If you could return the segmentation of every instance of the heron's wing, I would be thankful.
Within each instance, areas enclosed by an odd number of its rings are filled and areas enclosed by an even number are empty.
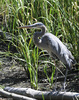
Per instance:
[[[66,65],[69,67],[73,66],[72,65],[73,62],[74,64],[74,58],[71,53],[63,43],[55,36],[49,33],[46,33],[42,38],[42,48],[47,50],[49,52],[50,56],[54,56],[59,59]]]
[[[42,40],[41,47],[42,48],[46,50],[47,50],[51,57],[58,59],[56,58],[58,58],[56,54],[58,53],[58,52],[57,48],[58,50],[57,42],[52,38],[50,34],[47,34],[43,36],[41,40]]]
[[[74,60],[74,58],[71,53],[67,48],[57,37],[56,38],[54,37],[54,40],[52,39],[53,42],[52,41],[50,47],[52,51],[51,52],[53,52],[58,57],[58,59],[60,59],[66,65],[67,68],[70,69],[72,65],[73,66],[77,62]],[[55,41],[54,41],[55,40]]]

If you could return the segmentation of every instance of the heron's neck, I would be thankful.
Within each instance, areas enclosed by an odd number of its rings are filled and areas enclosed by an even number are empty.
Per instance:
[[[41,27],[41,32],[35,32],[34,35],[33,39],[34,43],[38,46],[40,44],[40,40],[42,40],[38,38],[41,37],[45,34],[45,28],[43,27]]]

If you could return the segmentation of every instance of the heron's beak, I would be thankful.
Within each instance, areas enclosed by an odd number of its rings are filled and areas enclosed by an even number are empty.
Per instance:
[[[33,27],[27,26],[22,26],[17,28],[25,28],[29,29]]]
[[[32,28],[36,28],[36,25],[34,23],[33,25],[29,25],[18,27],[19,28],[25,28],[29,29]]]

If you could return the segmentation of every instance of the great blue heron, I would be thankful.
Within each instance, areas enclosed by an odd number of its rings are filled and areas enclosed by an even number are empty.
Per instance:
[[[60,38],[58,38],[54,35],[50,33],[46,33],[46,27],[43,23],[39,22],[31,25],[30,25],[19,27],[20,28],[29,28],[27,29],[34,28],[39,28],[42,30],[39,32],[35,32],[33,38],[33,42],[34,40],[35,45],[37,45],[37,47],[41,49],[41,48],[47,50],[51,57],[53,56],[53,57],[58,59],[61,60],[66,67],[66,71],[64,83],[64,89],[65,87],[65,83],[67,75],[68,68],[70,70],[73,65],[74,63],[75,65],[75,61],[74,58],[71,53],[67,48],[59,39]],[[42,38],[39,38],[40,37]]]

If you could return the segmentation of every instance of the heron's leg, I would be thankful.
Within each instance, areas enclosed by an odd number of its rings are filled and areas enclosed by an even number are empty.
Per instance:
[[[66,87],[66,82],[68,70],[66,67],[65,79],[64,80],[63,86],[64,92]]]
[[[56,92],[57,85],[57,81],[58,71],[56,67],[56,72],[55,70],[56,74],[55,79],[56,77],[55,82],[55,90]]]
[[[55,76],[55,85],[54,89],[56,92],[57,86],[57,80],[58,72],[56,64],[57,66],[57,60],[54,61],[56,69],[55,70],[56,75]]]

